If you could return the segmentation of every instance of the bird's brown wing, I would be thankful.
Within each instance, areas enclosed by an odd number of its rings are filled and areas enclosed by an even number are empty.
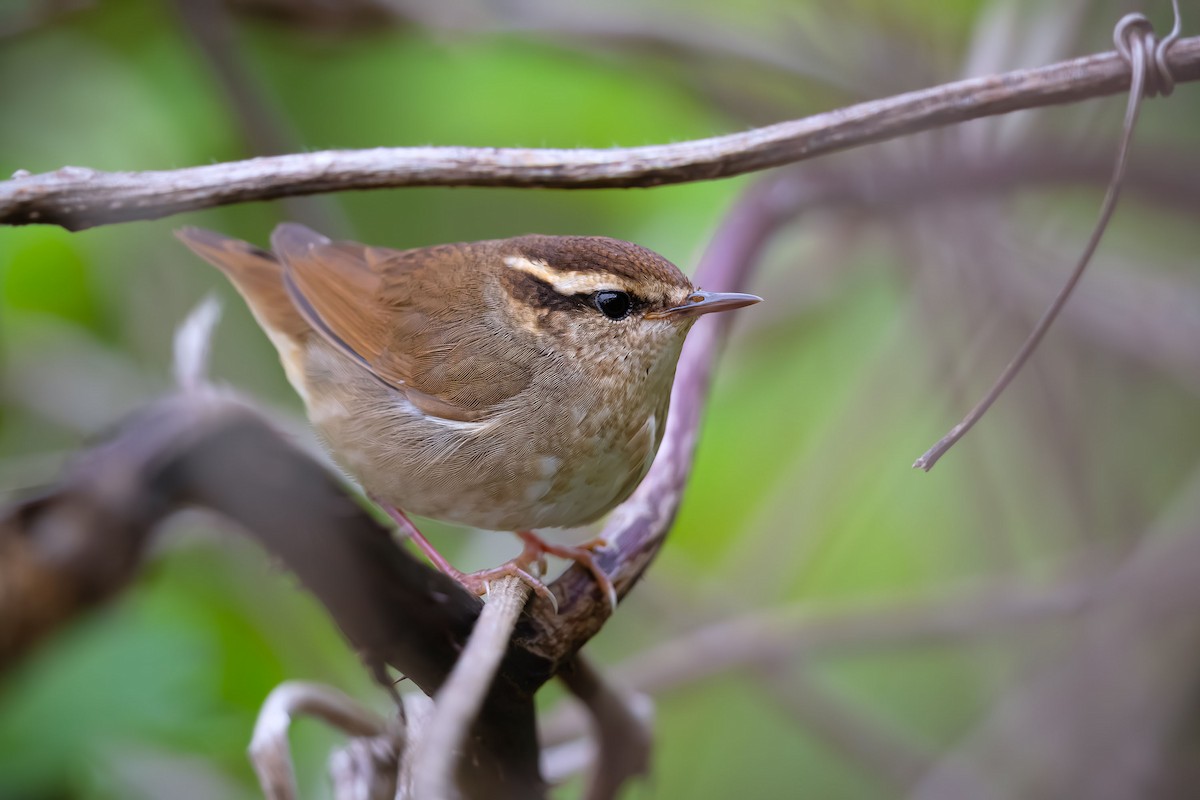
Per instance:
[[[457,268],[464,258],[485,257],[489,245],[454,245],[406,251],[370,247],[350,242],[334,242],[300,225],[279,225],[272,237],[272,247],[284,267],[284,282],[297,309],[317,332],[388,384],[403,392],[422,412],[451,420],[472,421],[487,417],[498,405],[525,389],[533,376],[528,357],[519,357],[510,341],[488,329],[482,281],[465,279]]]
[[[278,335],[298,346],[312,333],[309,324],[298,312],[284,287],[282,266],[272,254],[248,243],[200,228],[188,227],[176,231],[176,236],[194,252],[224,272],[246,300],[259,323],[273,338]]]

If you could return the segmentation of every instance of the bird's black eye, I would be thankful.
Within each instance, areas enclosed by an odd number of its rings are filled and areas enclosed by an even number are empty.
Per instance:
[[[632,304],[630,297],[626,292],[606,290],[598,292],[594,295],[594,303],[597,309],[608,318],[614,320],[621,320],[629,314]]]

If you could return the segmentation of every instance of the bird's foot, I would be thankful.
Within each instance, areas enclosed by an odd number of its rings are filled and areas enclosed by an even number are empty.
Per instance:
[[[532,564],[523,560],[524,554],[500,566],[471,573],[464,573],[453,568],[446,572],[469,591],[481,596],[487,596],[490,590],[490,583],[502,577],[515,577],[527,584],[534,593],[548,601],[557,615],[558,609],[557,598],[544,582],[527,569]],[[536,562],[541,559],[541,555],[533,557]]]
[[[546,599],[557,613],[557,598],[541,580],[528,570],[535,565],[539,568],[539,576],[545,574],[547,564],[542,550],[527,543],[522,553],[516,558],[497,567],[472,573],[464,573],[449,563],[424,536],[402,510],[384,503],[378,503],[397,524],[404,535],[411,539],[435,567],[476,595],[483,596],[488,593],[490,582],[506,576],[517,577],[528,585],[534,593]]]
[[[525,544],[525,549],[519,559],[525,558],[532,553],[536,553],[539,563],[543,565],[543,574],[546,554],[574,561],[590,571],[599,586],[602,594],[608,599],[612,612],[616,611],[618,599],[614,584],[595,559],[594,551],[607,546],[607,542],[599,537],[581,545],[573,546],[559,545],[546,541],[531,531],[516,531]]]
[[[516,531],[524,543],[522,554],[500,566],[471,573],[464,573],[453,566],[431,544],[401,510],[384,503],[379,504],[397,524],[402,533],[412,540],[438,570],[451,577],[473,593],[482,596],[488,593],[490,582],[506,576],[517,577],[528,585],[534,593],[548,601],[557,613],[558,605],[556,596],[540,578],[547,572],[546,554],[577,562],[590,571],[609,603],[612,611],[616,610],[618,599],[613,582],[596,561],[594,550],[608,546],[605,540],[597,538],[578,546],[559,545],[546,541],[531,531]]]

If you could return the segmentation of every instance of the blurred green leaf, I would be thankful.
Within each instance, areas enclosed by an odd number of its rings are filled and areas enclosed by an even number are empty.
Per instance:
[[[75,238],[66,232],[55,228],[30,228],[25,230],[5,232],[6,244],[0,251],[0,309],[50,314],[93,329],[97,328],[101,318],[101,313],[91,288],[91,276],[89,268]]]

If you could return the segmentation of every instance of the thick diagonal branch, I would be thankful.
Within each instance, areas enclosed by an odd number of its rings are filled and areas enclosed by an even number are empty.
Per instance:
[[[128,421],[107,443],[83,455],[55,488],[0,515],[0,670],[20,657],[38,638],[121,590],[136,572],[149,537],[166,517],[186,506],[201,506],[230,518],[283,563],[318,598],[382,683],[391,684],[384,665],[400,670],[427,694],[435,694],[453,667],[479,613],[480,603],[452,580],[417,561],[359,506],[322,466],[289,444],[256,413],[232,398],[207,390],[168,397]],[[541,794],[532,689],[547,677],[527,678],[527,671],[512,670],[515,677],[494,683],[465,745],[467,773],[460,776],[468,797],[531,798]]]

